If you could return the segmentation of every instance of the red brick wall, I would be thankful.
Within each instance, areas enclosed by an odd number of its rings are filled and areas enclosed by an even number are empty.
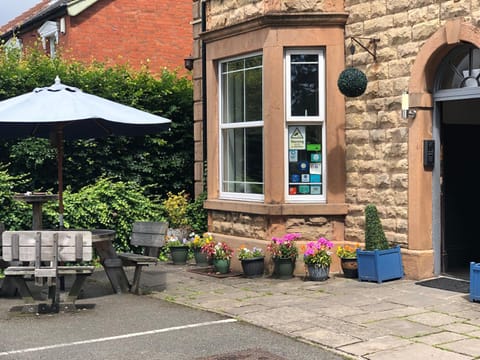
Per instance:
[[[192,15],[192,0],[101,0],[75,17],[66,17],[66,34],[60,34],[58,47],[66,57],[85,62],[95,60],[112,64],[123,64],[128,63],[137,70],[146,64],[152,73],[159,73],[165,67],[171,70],[177,69],[181,74],[185,73],[184,58],[192,54],[192,27],[190,23]],[[20,36],[26,49],[37,41],[37,45],[41,46],[37,28]]]
[[[67,19],[67,30],[65,35],[61,35],[61,45],[68,55],[78,60],[87,61],[94,59],[104,62],[127,63],[137,69],[147,63],[150,70],[156,74],[166,67],[172,70],[177,68],[183,73],[183,59],[192,52],[192,27],[190,23],[192,16],[192,0],[102,0],[78,15]]]

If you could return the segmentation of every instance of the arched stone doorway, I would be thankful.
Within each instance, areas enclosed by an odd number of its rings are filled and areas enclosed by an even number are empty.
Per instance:
[[[477,96],[465,94],[478,92],[480,99],[480,87],[475,90],[463,86],[470,83],[468,67],[476,67],[475,63],[468,63],[468,49],[476,49],[480,41],[480,36],[476,28],[459,20],[454,20],[448,22],[433,35],[421,49],[413,66],[409,85],[410,107],[417,109],[417,117],[409,121],[409,248],[406,255],[407,262],[412,262],[405,267],[411,269],[411,277],[423,278],[454,270],[448,268],[448,250],[456,263],[464,263],[468,256],[454,255],[456,245],[460,245],[463,253],[472,251],[471,244],[454,242],[458,236],[467,236],[472,231],[466,229],[465,234],[456,233],[454,229],[463,223],[455,218],[459,208],[472,213],[472,209],[467,209],[467,201],[456,205],[450,201],[458,196],[469,197],[464,194],[455,193],[456,188],[466,188],[466,183],[461,186],[456,182],[460,178],[454,174],[458,170],[453,165],[444,169],[442,160],[443,141],[447,142],[449,148],[459,150],[449,153],[449,164],[461,164],[464,158],[459,157],[463,151],[455,144],[462,143],[462,134],[469,134],[469,128],[458,125],[456,135],[452,127],[459,109],[467,109],[464,101],[474,102]],[[433,169],[424,169],[423,164],[423,142],[426,138],[435,140],[435,164]],[[448,202],[442,193],[444,176],[449,175],[451,194]],[[463,93],[459,96],[449,97],[453,92]],[[452,66],[452,60],[456,57],[457,67]],[[449,81],[448,90],[444,87]],[[469,170],[466,164],[465,173]],[[465,218],[461,221],[472,221]],[[467,69],[467,76],[463,75]]]
[[[434,189],[433,198],[435,207],[440,206],[440,260],[441,272],[463,278],[468,278],[470,261],[478,261],[480,257],[480,239],[477,239],[478,225],[478,204],[480,200],[480,188],[477,183],[480,176],[480,160],[478,148],[478,142],[480,138],[480,49],[470,43],[462,42],[450,51],[439,66],[435,80],[433,95],[434,106],[433,119],[433,139],[440,144],[439,169],[433,179]]]

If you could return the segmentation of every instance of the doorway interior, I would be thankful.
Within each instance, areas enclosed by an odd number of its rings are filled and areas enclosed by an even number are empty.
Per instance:
[[[441,123],[440,131],[441,143],[441,167],[440,171],[441,179],[441,271],[445,274],[464,279],[469,279],[469,265],[471,261],[480,262],[480,99],[472,99],[447,101],[440,103]]]

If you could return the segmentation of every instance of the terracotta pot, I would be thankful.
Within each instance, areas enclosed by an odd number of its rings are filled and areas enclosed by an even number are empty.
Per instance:
[[[346,278],[358,278],[358,263],[356,258],[342,258],[341,261],[341,265],[343,273]]]

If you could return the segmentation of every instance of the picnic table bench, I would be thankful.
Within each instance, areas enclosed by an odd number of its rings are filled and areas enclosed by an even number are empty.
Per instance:
[[[134,253],[119,253],[118,256],[121,260],[124,266],[135,266],[133,281],[130,287],[130,291],[135,294],[140,294],[140,282],[142,271],[145,266],[154,265],[158,264],[158,258],[160,249],[165,243],[165,237],[168,227],[168,222],[134,222],[130,240],[130,244],[141,248],[143,252],[142,254]]]
[[[92,234],[88,231],[5,231],[2,235],[2,255],[4,260],[11,263],[4,271],[6,278],[11,280],[26,303],[23,307],[22,312],[56,312],[60,310],[59,278],[68,275],[75,275],[75,279],[72,285],[65,302],[62,306],[62,310],[71,310],[76,309],[75,303],[83,284],[88,276],[92,274],[95,266],[86,265],[82,263],[92,260]],[[35,285],[40,286],[48,285],[48,298],[51,299],[51,304],[34,304],[35,301],[26,283],[25,276],[34,276]]]

